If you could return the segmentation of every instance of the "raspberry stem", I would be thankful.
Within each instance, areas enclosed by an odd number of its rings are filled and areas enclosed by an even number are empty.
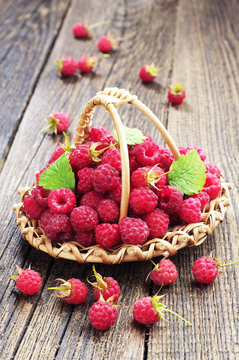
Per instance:
[[[65,297],[69,297],[71,294],[72,286],[70,282],[66,281],[63,279],[55,279],[64,283],[62,285],[58,287],[52,287],[47,289],[50,290],[56,290],[58,292],[57,297],[63,298]]]
[[[96,287],[100,290],[104,290],[107,289],[107,283],[105,282],[100,274],[96,272],[95,265],[93,265],[93,269],[94,275],[97,281],[97,283],[93,283],[92,285]]]
[[[93,29],[99,26],[104,25],[109,23],[109,20],[106,20],[98,22],[92,24],[88,26],[89,29]]]

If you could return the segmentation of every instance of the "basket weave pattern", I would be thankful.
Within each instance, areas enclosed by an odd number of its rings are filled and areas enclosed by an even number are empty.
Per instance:
[[[32,246],[56,258],[58,257],[78,261],[79,263],[90,262],[96,262],[110,264],[133,261],[141,261],[148,260],[154,257],[174,255],[179,250],[187,246],[196,246],[201,244],[212,232],[219,222],[223,221],[225,215],[226,207],[230,205],[230,197],[229,193],[230,185],[225,183],[223,179],[221,179],[222,188],[220,196],[205,206],[203,210],[201,222],[178,226],[168,231],[161,240],[158,238],[147,241],[144,245],[137,245],[123,244],[113,249],[104,249],[97,245],[86,248],[73,241],[62,244],[58,244],[52,241],[44,234],[39,225],[39,221],[31,218],[24,212],[23,205],[24,198],[29,195],[33,187],[28,187],[17,190],[20,195],[20,202],[13,207],[16,212],[17,224],[19,225],[23,238],[27,240]],[[91,120],[96,106],[103,105],[112,116],[119,140],[120,146],[122,173],[122,192],[119,223],[123,217],[127,216],[130,182],[129,163],[127,145],[124,135],[123,128],[117,109],[118,106],[127,103],[133,104],[148,117],[161,133],[176,159],[181,155],[170,135],[152,111],[134,96],[124,89],[110,88],[106,88],[104,91],[99,93],[89,101],[81,115],[76,132],[75,141],[75,145],[81,144],[87,142],[89,138],[89,131],[91,124]]]

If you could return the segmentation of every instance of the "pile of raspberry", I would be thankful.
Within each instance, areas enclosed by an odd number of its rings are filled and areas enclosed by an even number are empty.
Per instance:
[[[76,241],[83,247],[88,247],[97,244],[104,248],[111,248],[121,243],[130,244],[143,244],[148,240],[156,238],[162,238],[168,230],[169,226],[180,224],[200,222],[203,209],[208,202],[218,197],[221,191],[220,172],[216,165],[206,163],[206,180],[203,188],[199,193],[192,196],[185,196],[177,188],[170,186],[168,182],[167,173],[174,158],[170,150],[159,146],[149,136],[140,144],[128,146],[131,180],[128,216],[123,218],[120,224],[118,224],[121,196],[121,167],[120,152],[116,141],[108,129],[98,126],[91,129],[89,142],[75,147],[69,155],[69,161],[76,178],[76,188],[74,192],[66,188],[57,189],[52,191],[44,189],[37,184],[24,200],[24,210],[31,217],[40,220],[40,227],[51,241],[55,242]],[[37,183],[41,173],[64,153],[64,148],[59,145],[54,151],[47,166],[36,175]],[[204,162],[206,158],[203,149],[195,148]],[[193,149],[180,147],[179,150],[182,155]],[[98,157],[93,156],[91,148],[98,152]]]

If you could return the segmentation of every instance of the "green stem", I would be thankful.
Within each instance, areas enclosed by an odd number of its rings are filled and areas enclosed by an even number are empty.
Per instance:
[[[182,317],[178,314],[174,312],[171,310],[167,309],[163,309],[162,311],[166,311],[171,313],[177,316],[182,320],[184,321],[191,326],[193,325],[188,321]]]
[[[97,22],[88,26],[89,29],[93,29],[99,26],[104,25],[109,23],[109,20],[105,20],[103,21]]]
[[[223,264],[221,264],[220,267],[221,267],[234,264],[238,264],[238,261],[229,263]]]

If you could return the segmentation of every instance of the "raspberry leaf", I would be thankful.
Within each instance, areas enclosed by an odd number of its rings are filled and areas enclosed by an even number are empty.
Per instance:
[[[203,187],[205,183],[206,178],[205,171],[206,173],[206,168],[204,163],[201,159],[197,151],[193,150],[184,155],[180,156],[178,160],[174,161],[171,165],[168,176],[168,180],[171,186],[176,187],[180,192],[184,194],[189,195],[197,194]]]
[[[40,176],[39,181],[39,185],[43,187],[45,189],[53,190],[61,188],[67,188],[73,191],[75,190],[75,177],[71,167],[70,164],[68,155],[65,153],[51,164]]]
[[[142,131],[136,128],[130,128],[126,126],[123,126],[124,130],[124,132],[127,144],[130,145],[141,144],[144,140],[148,139],[147,138],[143,133]],[[114,138],[118,141],[118,137],[115,129],[112,134]]]

